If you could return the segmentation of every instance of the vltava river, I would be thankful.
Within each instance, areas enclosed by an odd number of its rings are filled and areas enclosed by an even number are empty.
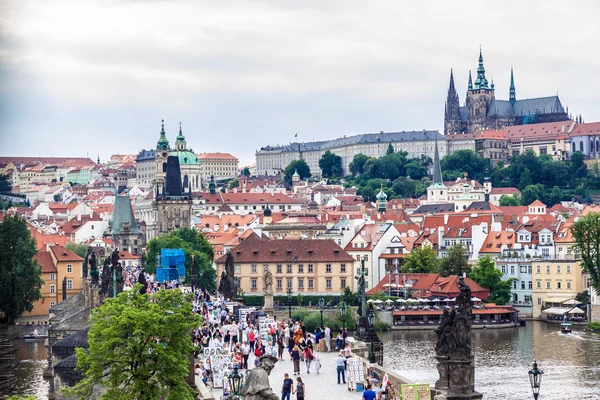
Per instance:
[[[569,399],[586,400],[600,400],[600,335],[579,331],[575,328],[572,334],[559,334],[559,326],[536,321],[528,321],[527,326],[518,328],[477,330],[472,330],[472,342],[476,367],[475,372],[476,390],[484,394],[484,399],[511,400],[533,399],[528,374],[534,359],[538,360],[538,367],[544,371],[539,400],[565,400]],[[395,331],[378,334],[384,343],[384,364],[413,381],[434,383],[439,378],[435,366],[434,350],[436,338],[434,331]]]

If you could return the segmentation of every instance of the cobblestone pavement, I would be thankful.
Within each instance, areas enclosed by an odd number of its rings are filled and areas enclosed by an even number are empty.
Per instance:
[[[311,366],[310,373],[307,373],[305,363],[301,362],[301,377],[305,385],[305,400],[324,400],[331,399],[335,400],[344,399],[353,399],[358,400],[362,399],[362,392],[348,391],[348,384],[337,384],[337,375],[335,359],[338,353],[332,349],[330,353],[324,352],[317,352],[321,360],[321,369],[318,375],[314,369],[314,360]],[[278,361],[275,366],[270,375],[270,385],[273,389],[275,393],[281,396],[281,388],[284,377],[284,373],[288,373],[292,379],[296,382],[293,372],[293,363],[290,359],[289,355],[286,350],[282,360]],[[222,398],[222,389],[213,389],[212,392],[216,399]],[[254,365],[254,356],[250,355],[249,364],[252,368]],[[291,395],[291,400],[295,399],[295,395]]]

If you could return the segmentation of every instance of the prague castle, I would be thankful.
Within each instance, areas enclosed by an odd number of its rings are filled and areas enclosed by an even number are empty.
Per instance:
[[[495,86],[493,82],[489,83],[486,77],[482,54],[480,49],[479,62],[476,79],[473,83],[470,70],[468,80],[468,88],[464,106],[460,106],[459,97],[455,88],[454,79],[452,69],[450,75],[450,82],[445,106],[444,127],[444,134],[467,133],[474,133],[486,129],[502,129],[504,126],[563,121],[569,120],[568,114],[563,107],[558,96],[554,96],[517,100],[513,71],[511,67],[511,75],[508,100],[498,100],[495,96]]]

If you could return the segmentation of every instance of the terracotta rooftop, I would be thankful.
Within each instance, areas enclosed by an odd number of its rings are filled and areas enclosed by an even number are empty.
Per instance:
[[[80,257],[74,253],[62,246],[56,245],[51,247],[50,246],[50,250],[58,262],[67,261],[83,261],[83,258]]]
[[[55,266],[50,252],[46,251],[39,251],[37,255],[33,258],[37,261],[38,266],[42,268],[42,273],[56,273],[57,271],[56,266]]]
[[[251,236],[231,250],[234,259],[236,263],[291,263],[346,262],[350,263],[354,262],[354,258],[345,251],[332,240],[303,240],[299,239],[281,240],[269,240],[261,239],[256,236]],[[225,263],[226,254],[217,259],[217,263]]]
[[[238,159],[234,156],[228,153],[224,153],[216,152],[214,153],[203,153],[197,154],[197,157],[201,160],[206,159],[204,160],[211,159],[222,159],[233,160],[237,161]]]

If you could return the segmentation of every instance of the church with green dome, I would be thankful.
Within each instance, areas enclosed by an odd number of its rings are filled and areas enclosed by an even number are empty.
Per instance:
[[[171,150],[164,128],[164,119],[159,139],[157,143],[157,183],[163,181],[166,165],[167,156],[177,156],[179,160],[181,174],[182,184],[184,188],[190,188],[192,191],[200,189],[202,185],[200,160],[192,150],[187,148],[187,143],[182,132],[181,122],[180,121],[179,133],[176,138],[175,145],[175,149]]]

